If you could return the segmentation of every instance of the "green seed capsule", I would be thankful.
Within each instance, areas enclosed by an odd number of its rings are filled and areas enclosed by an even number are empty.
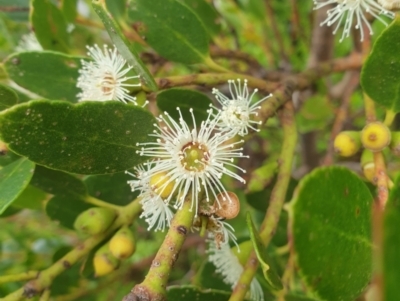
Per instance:
[[[109,242],[109,248],[114,257],[118,259],[125,259],[131,256],[132,256],[135,251],[136,247],[134,236],[131,230],[127,227],[122,227],[111,239]]]
[[[74,228],[78,231],[85,234],[92,235],[96,235],[102,233],[109,228],[112,223],[116,217],[116,212],[113,210],[107,208],[95,207],[87,210],[81,213],[76,219],[74,223]]]
[[[344,157],[348,157],[352,156],[358,152],[360,150],[361,146],[360,133],[355,131],[343,131],[337,135],[334,141],[334,146],[335,152]]]
[[[109,245],[107,244],[103,246],[95,253],[95,254],[93,258],[93,265],[95,273],[95,277],[100,277],[108,274],[118,268],[119,264],[119,260],[113,256],[109,249]]]
[[[361,141],[365,149],[367,149],[373,152],[377,152],[380,151],[390,144],[391,140],[391,132],[387,126],[380,122],[371,122],[365,126],[361,133]]]

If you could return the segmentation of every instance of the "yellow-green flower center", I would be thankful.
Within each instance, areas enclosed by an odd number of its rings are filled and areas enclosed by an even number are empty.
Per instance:
[[[190,142],[182,147],[182,155],[181,162],[186,170],[191,171],[201,171],[205,169],[205,164],[207,164],[209,157],[208,149],[205,145],[195,142]]]

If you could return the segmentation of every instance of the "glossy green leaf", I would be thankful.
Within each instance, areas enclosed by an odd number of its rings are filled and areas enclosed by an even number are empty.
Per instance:
[[[29,158],[33,161],[48,168],[62,170],[67,172],[85,174],[100,174],[113,173],[126,170],[146,160],[147,159],[135,153],[140,147],[135,144],[150,141],[148,134],[152,132],[155,119],[150,113],[139,107],[128,105],[115,101],[102,102],[88,101],[73,105],[67,102],[38,100],[18,105],[4,113],[0,113],[0,139],[7,143],[10,149]]]
[[[61,10],[67,22],[73,23],[74,22],[77,15],[77,4],[78,0],[61,0]]]
[[[74,229],[73,225],[76,218],[80,213],[94,206],[89,204],[88,204],[76,197],[70,196],[60,196],[56,195],[49,200],[46,205],[46,213],[51,220],[59,222],[59,224],[65,227],[70,229]]]
[[[0,111],[8,108],[18,103],[18,97],[16,93],[10,88],[4,85],[0,84]]]
[[[92,4],[95,11],[98,15],[102,21],[114,45],[115,45],[119,52],[133,69],[135,72],[141,76],[141,78],[151,91],[155,91],[158,89],[157,85],[154,80],[147,68],[143,63],[135,50],[130,44],[129,42],[122,33],[119,26],[112,17],[105,7],[104,2],[97,0],[92,0]]]
[[[20,86],[43,97],[50,99],[67,100],[73,102],[78,101],[76,96],[80,91],[76,86],[77,79],[79,75],[78,71],[81,66],[81,58],[72,56],[65,55],[61,53],[49,51],[31,52],[24,52],[16,53],[8,57],[4,64],[6,70],[10,78]]]
[[[266,248],[264,245],[252,220],[250,213],[247,213],[246,222],[247,220],[247,225],[249,229],[250,235],[255,251],[263,272],[265,278],[273,290],[281,290],[283,287],[281,280],[276,271],[272,267],[271,260],[268,255]]]
[[[0,141],[0,166],[5,166],[19,159],[20,157],[10,150],[8,148],[6,149],[4,142]]]
[[[162,5],[155,1],[141,0],[134,0],[131,6],[131,17],[136,24],[140,35],[145,39],[147,43],[157,51],[162,56],[169,60],[187,64],[204,63],[209,57],[208,35],[202,23],[196,14],[185,5],[175,0],[164,0]]]
[[[400,233],[399,229],[400,221],[400,178],[398,178],[394,187],[390,192],[389,200],[385,208],[383,227],[383,274],[384,300],[387,301],[397,301],[400,295],[400,289],[399,285],[400,281],[400,264],[399,260],[400,248]]]
[[[371,234],[371,209],[373,198],[368,188],[360,178],[348,169],[341,167],[328,167],[317,169],[302,179],[296,191],[296,195],[289,212],[292,219],[290,223],[296,262],[302,276],[312,292],[324,300],[330,301],[345,300],[352,300],[360,294],[368,284],[371,279],[371,255],[372,251]]]
[[[24,208],[34,210],[41,210],[48,195],[48,194],[43,191],[43,190],[33,187],[35,186],[28,185],[25,189],[15,200],[12,205],[19,208]],[[35,170],[36,172],[36,168],[39,166],[36,166]]]
[[[1,213],[0,214],[0,218],[4,218],[15,215],[15,214],[19,213],[22,209],[23,208],[19,208],[15,206],[12,205],[8,207]]]
[[[391,25],[385,29],[376,41],[374,45],[371,53],[364,64],[361,76],[361,83],[364,90],[375,102],[381,105],[396,112],[400,112],[400,83],[398,79],[400,78],[400,17],[397,17]]]
[[[211,289],[202,289],[194,286],[188,285],[183,285],[181,286],[171,286],[167,288],[167,300],[191,301],[228,301],[230,296],[230,292],[223,291]]]
[[[85,184],[79,179],[73,175],[61,171],[49,169],[45,167],[38,165],[35,170],[34,174],[31,181],[31,185],[41,189],[46,192],[55,195],[66,196],[70,195],[77,196],[85,196],[87,192]]]
[[[0,169],[0,214],[20,195],[27,186],[29,182],[32,177],[35,166],[33,162],[30,161],[25,158],[22,158]]]
[[[189,109],[193,109],[193,113],[195,117],[197,125],[200,125],[202,121],[206,120],[208,116],[207,110],[210,108],[211,100],[204,94],[193,90],[176,88],[165,90],[157,94],[157,105],[161,111],[168,112],[171,117],[178,121],[180,117],[177,107],[181,108],[182,117],[189,125],[193,125],[192,118]]]
[[[118,173],[106,175],[101,175],[89,176],[84,179],[84,183],[86,186],[89,194],[92,196],[112,204],[124,206],[132,202],[137,196],[138,192],[132,192],[131,187],[127,183],[128,180],[132,180],[133,177],[122,172]]]
[[[68,51],[68,44],[69,36],[67,30],[67,23],[61,11],[49,0],[32,0],[30,10],[30,19],[31,25],[34,29],[36,37],[44,49],[66,52]]]
[[[195,12],[202,22],[204,26],[211,36],[218,34],[221,30],[220,17],[218,13],[214,7],[209,3],[204,0],[181,0],[179,1],[185,4]]]
[[[106,5],[107,9],[110,13],[116,20],[120,20],[123,19],[124,15],[126,12],[127,4],[127,0],[106,0]]]

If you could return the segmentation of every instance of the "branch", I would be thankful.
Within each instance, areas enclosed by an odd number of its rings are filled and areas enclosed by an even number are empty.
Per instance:
[[[123,298],[123,301],[162,301],[166,300],[166,288],[171,270],[178,257],[180,251],[192,224],[195,212],[191,210],[191,194],[188,194],[182,208],[178,210],[171,222],[170,228],[150,267],[150,269],[143,282],[134,286],[134,287],[128,295]]]
[[[278,161],[279,165],[279,169],[276,183],[271,194],[267,211],[260,229],[260,236],[263,243],[266,248],[275,233],[286,196],[287,189],[290,182],[294,154],[297,141],[297,131],[294,116],[294,109],[292,103],[288,102],[283,109],[279,117],[283,128],[284,136],[281,153]],[[253,251],[244,268],[244,270],[239,280],[234,289],[229,301],[240,301],[244,300],[247,291],[252,280],[256,273],[258,265],[258,260],[254,251]]]

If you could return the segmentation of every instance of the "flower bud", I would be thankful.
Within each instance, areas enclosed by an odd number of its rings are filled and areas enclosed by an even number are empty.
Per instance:
[[[118,268],[119,264],[119,260],[113,256],[114,255],[110,252],[108,244],[106,244],[100,248],[95,254],[93,258],[93,264],[95,273],[95,277],[100,277],[108,274]]]
[[[175,183],[174,181],[170,181],[170,177],[168,176],[166,172],[161,172],[154,175],[150,178],[150,185],[153,191],[158,194],[161,198],[165,199],[169,197],[173,191],[174,185],[175,187]]]
[[[93,207],[81,213],[76,219],[74,223],[74,228],[78,231],[85,234],[92,235],[96,235],[102,233],[109,228],[116,217],[116,212],[108,208],[97,207]]]
[[[375,164],[374,162],[370,162],[370,163],[365,164],[362,169],[363,169],[363,173],[365,177],[368,181],[372,183],[376,183],[375,176]]]
[[[251,240],[249,240],[239,244],[239,248],[238,249],[235,245],[232,249],[231,247],[231,250],[235,255],[238,259],[241,265],[244,267],[249,257],[251,252],[253,249],[253,244]]]
[[[364,127],[361,133],[361,141],[364,147],[369,150],[375,152],[380,151],[391,143],[391,133],[387,126],[380,122],[371,122]]]
[[[344,157],[348,157],[352,156],[358,152],[361,147],[360,134],[359,132],[353,131],[343,131],[338,134],[335,138],[334,143],[334,148],[335,152]]]
[[[361,157],[361,166],[365,177],[369,182],[374,183],[375,171],[374,155],[373,154],[370,150],[366,149],[364,150],[363,151]]]
[[[236,194],[232,192],[223,192],[219,194],[218,194],[215,200],[213,205],[214,209],[214,214],[215,214],[220,217],[227,219],[232,219],[236,217],[239,213],[240,211],[240,202]]]
[[[109,248],[114,257],[118,259],[125,259],[131,256],[132,256],[135,251],[136,246],[133,233],[132,232],[127,226],[123,227],[113,236],[109,242]]]
[[[400,156],[400,132],[392,132],[392,139],[390,144],[390,148],[394,155],[399,156]]]

